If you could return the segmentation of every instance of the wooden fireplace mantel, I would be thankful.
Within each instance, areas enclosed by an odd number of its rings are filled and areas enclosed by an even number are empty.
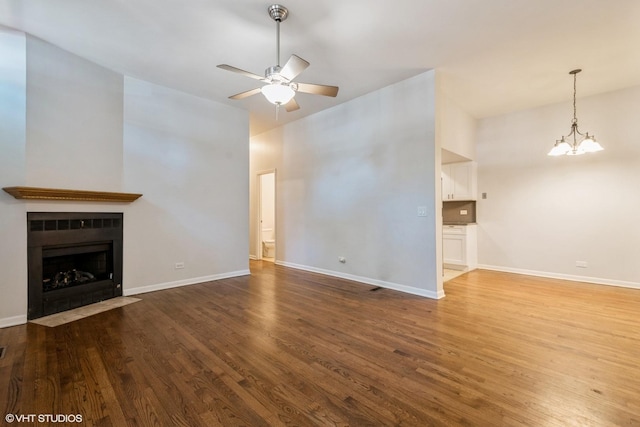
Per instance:
[[[42,188],[34,187],[21,187],[4,187],[3,190],[17,199],[36,200],[84,201],[130,203],[140,198],[143,194],[131,193],[108,192],[65,189]]]

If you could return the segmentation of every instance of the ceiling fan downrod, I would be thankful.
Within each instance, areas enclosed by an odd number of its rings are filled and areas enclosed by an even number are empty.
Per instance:
[[[276,23],[276,66],[280,69],[280,23],[286,19],[288,15],[288,8],[278,4],[274,4],[268,7],[268,11],[270,16]]]

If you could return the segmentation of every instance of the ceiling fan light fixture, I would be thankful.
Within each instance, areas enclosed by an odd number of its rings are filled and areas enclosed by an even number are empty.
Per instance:
[[[276,105],[282,105],[286,104],[295,96],[295,92],[289,85],[285,85],[280,83],[272,83],[274,84],[269,84],[262,87],[261,91],[268,101]]]

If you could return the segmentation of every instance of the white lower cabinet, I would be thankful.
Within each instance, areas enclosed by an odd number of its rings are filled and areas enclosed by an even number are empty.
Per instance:
[[[443,226],[443,262],[445,267],[460,270],[472,270],[477,268],[477,229],[474,223],[469,225],[447,225]]]
[[[466,235],[443,235],[443,255],[444,263],[447,264],[466,265]]]

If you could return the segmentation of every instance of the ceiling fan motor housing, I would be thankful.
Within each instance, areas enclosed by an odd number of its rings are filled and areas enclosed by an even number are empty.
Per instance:
[[[275,65],[277,66],[272,66],[267,68],[265,71],[265,79],[271,82],[289,83],[291,81],[290,80],[280,74],[282,67]]]
[[[265,78],[268,80],[272,81],[276,80],[281,81],[287,80],[285,78],[280,75],[281,67],[276,65],[277,66],[272,66],[267,68],[265,71]]]

